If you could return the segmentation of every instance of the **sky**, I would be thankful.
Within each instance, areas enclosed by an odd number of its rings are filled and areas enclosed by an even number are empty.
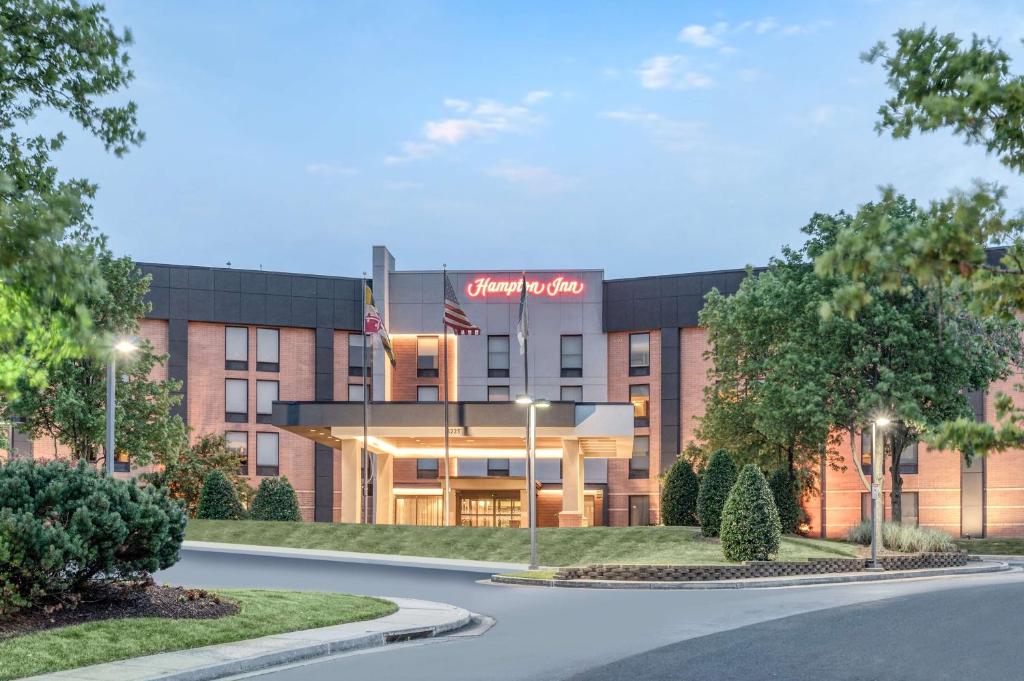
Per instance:
[[[107,13],[116,26],[131,28],[135,42],[129,49],[136,80],[112,101],[135,100],[147,141],[119,160],[66,122],[44,117],[32,123],[42,131],[66,130],[71,140],[58,159],[62,172],[98,183],[94,220],[116,252],[144,261],[353,276],[371,268],[371,245],[386,244],[402,269],[602,269],[612,278],[762,265],[785,244],[801,244],[800,229],[814,213],[856,209],[889,183],[918,201],[938,198],[978,177],[1007,183],[1012,205],[1021,205],[1014,178],[980,147],[967,147],[945,132],[898,141],[879,136],[872,127],[887,90],[881,67],[862,63],[858,55],[899,28],[927,24],[965,37],[974,32],[1000,39],[1024,72],[1024,5],[1011,2],[529,2],[215,2],[107,0]]]

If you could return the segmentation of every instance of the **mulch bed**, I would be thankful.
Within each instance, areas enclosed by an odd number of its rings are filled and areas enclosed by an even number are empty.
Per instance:
[[[95,621],[111,619],[154,617],[177,619],[213,619],[235,614],[239,611],[239,605],[205,590],[156,585],[150,581],[137,583],[118,583],[97,585],[84,592],[76,607],[62,607],[50,608],[50,612],[35,610],[18,613],[9,618],[0,618],[0,640],[35,632]]]

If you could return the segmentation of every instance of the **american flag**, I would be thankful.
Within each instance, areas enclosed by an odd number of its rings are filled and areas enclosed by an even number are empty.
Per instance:
[[[446,272],[444,276],[445,293],[443,322],[447,327],[451,328],[456,335],[480,335],[480,328],[472,324],[463,310],[457,296],[456,292]]]

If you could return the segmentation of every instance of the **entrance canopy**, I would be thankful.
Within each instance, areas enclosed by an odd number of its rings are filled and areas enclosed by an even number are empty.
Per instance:
[[[631,457],[634,426],[633,406],[628,403],[592,403],[552,402],[547,408],[537,408],[537,458],[562,458],[566,440],[577,444],[580,455],[593,458],[627,458]],[[462,458],[524,458],[527,407],[513,402],[453,402],[448,405],[450,455]],[[444,456],[444,403],[394,402],[370,402],[368,409],[368,449],[400,458],[436,458]],[[339,450],[343,442],[363,440],[363,404],[359,402],[275,402],[271,422],[280,428]]]

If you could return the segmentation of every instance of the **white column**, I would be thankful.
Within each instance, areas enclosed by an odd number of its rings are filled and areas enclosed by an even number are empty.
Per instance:
[[[341,507],[340,522],[345,523],[359,523],[361,519],[361,475],[360,446],[359,442],[353,439],[342,440],[341,449]]]
[[[375,453],[375,462],[374,496],[375,504],[375,524],[394,524],[393,466],[394,461],[392,455],[383,453]]]
[[[578,440],[562,440],[562,510],[559,514],[559,527],[579,527],[583,525],[584,484],[584,458],[580,453]]]

